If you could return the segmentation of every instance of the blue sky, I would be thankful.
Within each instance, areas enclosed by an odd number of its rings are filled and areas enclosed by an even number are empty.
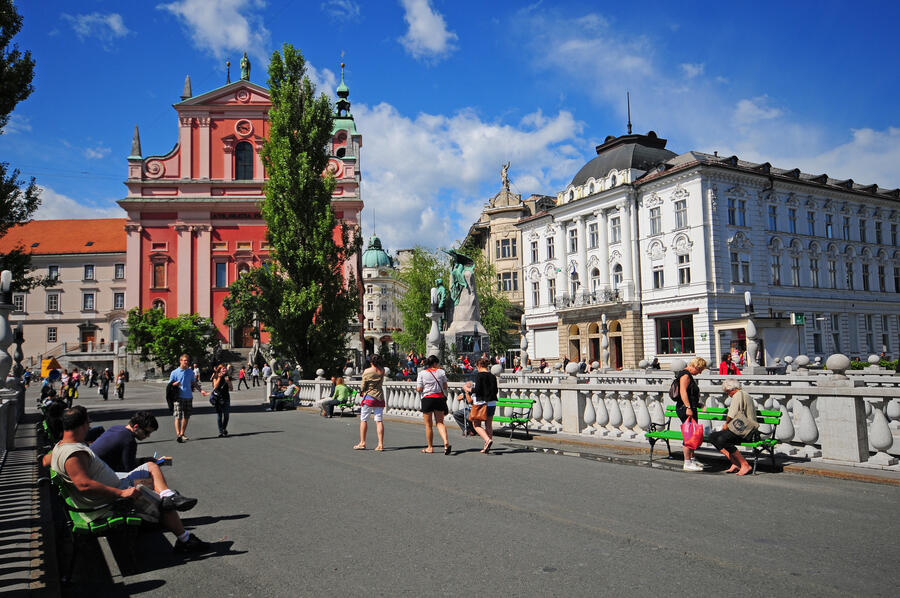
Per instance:
[[[674,151],[712,151],[886,187],[900,187],[900,47],[893,41],[900,10],[898,2],[641,2],[640,7],[614,2],[481,2],[438,0],[165,0],[158,2],[79,1],[17,2],[25,26],[15,41],[36,58],[35,93],[18,107],[0,139],[0,156],[44,187],[41,218],[124,216],[114,203],[125,195],[126,160],[135,123],[140,126],[144,155],[166,153],[178,139],[173,104],[179,100],[185,75],[190,73],[195,95],[224,84],[224,60],[231,59],[233,76],[245,49],[253,62],[251,81],[265,85],[267,57],[285,41],[303,49],[314,81],[330,94],[337,82],[342,51],[346,53],[346,78],[363,142],[364,234],[378,233],[389,250],[415,245],[448,245],[464,236],[486,199],[498,190],[500,164],[511,160],[510,178],[516,192],[554,195],[566,185],[606,135],[625,133],[625,91],[631,91],[634,129],[657,131]]]

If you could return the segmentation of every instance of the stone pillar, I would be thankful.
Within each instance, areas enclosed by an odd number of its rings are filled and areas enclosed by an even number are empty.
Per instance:
[[[189,282],[192,278],[192,238],[191,227],[181,224],[174,226],[177,235],[177,258],[176,265],[177,295],[177,314],[191,314],[191,286]]]
[[[632,249],[631,220],[632,209],[630,201],[627,200],[620,205],[623,257],[623,286],[625,290],[625,299],[630,301],[634,299],[633,247]]]
[[[211,317],[211,225],[199,225],[195,227],[198,233],[197,254],[196,289],[197,297],[197,313],[202,317]]]
[[[199,160],[197,178],[202,179],[210,179],[210,149],[211,145],[210,138],[210,127],[211,117],[207,116],[198,117],[199,133]]]
[[[179,174],[180,178],[185,179],[191,178],[192,142],[192,117],[184,117],[179,117],[179,139],[180,151]]]
[[[608,254],[608,218],[605,210],[601,210],[595,213],[598,221],[598,244],[601,254],[599,267],[600,275],[600,290],[608,290],[610,287],[610,276]]]
[[[579,393],[577,383],[578,363],[570,362],[566,368],[566,377],[560,381],[561,387],[560,396],[562,416],[562,430],[567,433],[578,434],[587,426],[584,421],[585,399],[584,393]]]
[[[261,152],[265,143],[265,139],[258,136],[255,140],[255,154],[254,152],[255,159],[254,180],[265,180],[265,171],[263,162]]]
[[[590,291],[590,286],[588,277],[587,262],[587,246],[586,223],[586,216],[582,215],[577,217],[576,223],[578,238],[578,274],[580,285],[580,290],[582,294]]]
[[[142,228],[140,224],[125,224],[125,229],[127,237],[126,242],[126,308],[141,307],[141,281],[142,277],[141,264],[142,253],[141,252],[141,240]]]
[[[869,457],[867,425],[864,400],[860,397],[847,396],[844,391],[855,386],[854,381],[849,379],[843,374],[849,366],[850,360],[844,355],[836,354],[829,357],[825,366],[836,373],[830,376],[821,376],[817,383],[819,389],[830,392],[830,396],[819,396],[817,403],[821,436],[822,455],[823,459],[857,463],[868,461]]]

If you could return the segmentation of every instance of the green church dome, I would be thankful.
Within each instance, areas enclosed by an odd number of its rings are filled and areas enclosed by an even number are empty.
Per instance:
[[[362,255],[362,266],[365,268],[372,268],[391,267],[393,264],[393,260],[382,247],[381,241],[377,236],[373,235],[369,240],[367,248]]]

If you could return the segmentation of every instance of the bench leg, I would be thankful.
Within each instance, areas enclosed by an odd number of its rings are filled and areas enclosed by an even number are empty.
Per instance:
[[[656,438],[650,438],[649,440],[650,444],[650,448],[649,463],[650,467],[652,467],[653,454],[654,446],[657,440]]]
[[[754,457],[752,473],[754,475],[756,474],[757,466],[758,461],[759,451],[758,447],[754,447],[754,452],[753,457]]]

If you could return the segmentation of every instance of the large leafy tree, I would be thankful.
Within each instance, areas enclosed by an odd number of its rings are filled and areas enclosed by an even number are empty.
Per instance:
[[[12,41],[22,28],[22,19],[10,0],[0,0],[0,135],[17,104],[27,98],[33,91],[32,81],[34,72],[34,62],[29,51],[22,53]],[[18,169],[9,170],[9,162],[0,161],[0,237],[4,236],[10,228],[29,219],[40,205],[40,195],[34,177],[27,181],[22,179]],[[30,268],[30,257],[23,246],[18,246],[6,255],[0,255],[0,269],[13,271],[13,290],[28,290],[40,284],[50,286],[56,282],[44,278],[28,275]]]
[[[274,261],[244,275],[230,286],[230,296],[223,302],[228,312],[226,323],[233,326],[251,325],[258,321],[268,333],[275,353],[299,363],[305,376],[312,377],[317,368],[336,369],[343,363],[346,351],[345,345],[351,319],[359,312],[359,295],[354,278],[345,283],[343,266],[359,249],[359,240],[344,223],[339,223],[331,207],[334,178],[330,175],[324,176],[328,158],[326,148],[333,131],[333,108],[325,94],[315,97],[315,88],[306,75],[306,64],[301,52],[286,43],[281,52],[274,52],[269,67],[269,84],[272,106],[269,112],[270,133],[261,154],[268,174],[261,210],[266,223]]]
[[[201,317],[196,314],[183,314],[173,318],[166,317],[162,310],[154,309],[143,311],[137,307],[129,311],[127,320],[128,332],[127,350],[140,354],[143,360],[153,359],[161,370],[171,369],[178,365],[179,356],[184,352],[191,356],[192,361],[204,366],[209,365],[219,345],[218,331],[211,319]]]

